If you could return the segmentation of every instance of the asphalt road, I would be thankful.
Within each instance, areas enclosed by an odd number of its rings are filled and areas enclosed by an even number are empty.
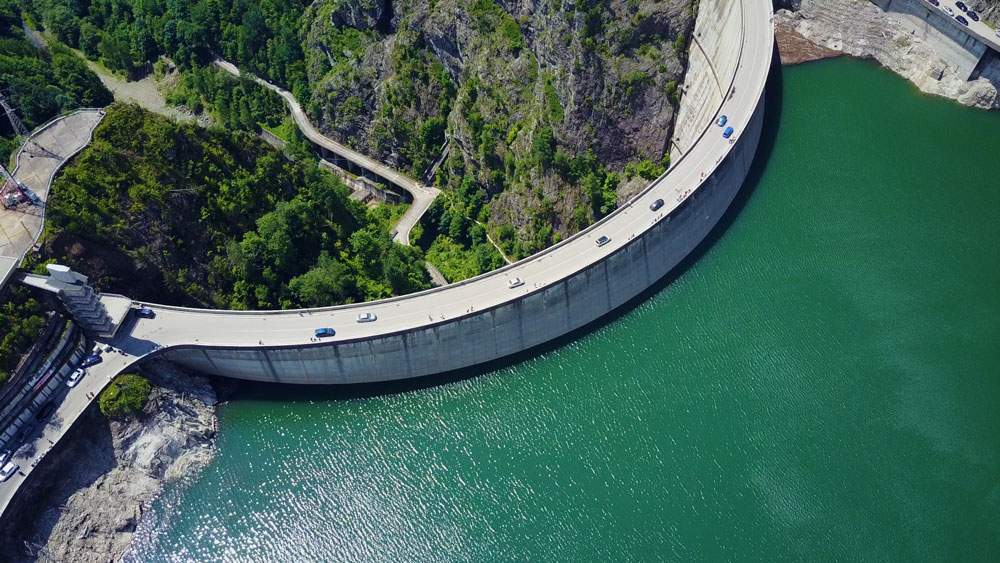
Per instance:
[[[518,295],[537,290],[601,260],[664,217],[694,191],[729,151],[730,141],[722,137],[722,128],[715,127],[713,118],[702,138],[667,174],[654,182],[651,188],[601,222],[549,249],[505,268],[462,282],[406,296],[367,303],[320,309],[270,312],[243,312],[200,310],[150,305],[156,312],[155,319],[139,319],[129,335],[121,336],[123,347],[135,346],[136,354],[153,343],[166,346],[187,345],[252,347],[309,344],[315,328],[330,327],[336,330],[338,339],[360,338],[413,329],[501,304]],[[726,100],[718,113],[728,115],[728,124],[735,128],[733,139],[738,138],[757,106],[764,89],[772,54],[773,32],[771,4],[766,0],[746,0],[743,4],[745,23],[742,41],[741,58],[733,82],[737,86],[736,95]],[[358,324],[354,319],[359,312],[376,313],[378,321]],[[517,289],[508,289],[507,279],[520,277],[526,283]],[[654,213],[648,207],[657,198],[665,199],[665,206]],[[610,237],[611,243],[598,248],[594,242],[601,236]],[[307,121],[299,124],[306,131],[313,131]]]
[[[90,404],[96,401],[97,397],[112,378],[139,360],[136,356],[104,352],[102,363],[90,367],[86,376],[73,388],[68,388],[57,408],[44,422],[44,427],[41,422],[26,443],[17,450],[12,460],[20,466],[19,471],[6,481],[0,484],[0,516],[5,512],[11,499],[20,486],[34,470],[35,464],[53,448],[77,420]]]
[[[409,232],[441,191],[436,188],[424,186],[417,181],[401,174],[387,166],[325,136],[315,128],[293,95],[289,92],[256,76],[250,75],[252,79],[277,93],[285,100],[298,127],[310,141],[335,153],[360,167],[371,171],[404,189],[411,195],[413,201],[408,210],[396,225],[394,240],[405,245],[409,245]],[[217,66],[236,76],[240,76],[241,72],[235,65],[220,58],[213,61]]]
[[[937,10],[941,16],[950,19],[953,25],[978,39],[994,50],[1000,52],[1000,37],[997,36],[997,31],[993,29],[981,21],[973,21],[964,13],[956,7],[954,0],[940,0],[939,6],[935,6],[926,0],[921,0],[925,7],[932,10]],[[964,16],[968,22],[968,26],[963,25],[954,18],[960,15]],[[954,11],[954,16],[950,16],[941,8],[949,7]]]

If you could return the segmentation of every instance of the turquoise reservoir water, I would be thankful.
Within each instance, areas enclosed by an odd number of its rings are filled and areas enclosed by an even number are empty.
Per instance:
[[[1000,550],[1000,220],[1000,116],[919,95],[909,84],[869,63],[837,59],[783,70],[781,105],[770,116],[774,140],[745,206],[720,239],[672,284],[625,315],[564,346],[499,371],[445,385],[364,398],[344,397],[343,391],[250,386],[220,411],[219,457],[206,471],[164,492],[140,532],[138,561],[579,561],[602,560],[743,561],[996,561]]]

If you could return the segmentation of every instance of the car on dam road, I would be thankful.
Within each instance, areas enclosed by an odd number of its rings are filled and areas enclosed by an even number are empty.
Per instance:
[[[937,0],[928,0],[929,3],[934,6],[939,6],[939,1]]]
[[[954,12],[950,7],[946,6],[945,6],[941,8],[944,12],[950,16],[954,17]]]
[[[656,200],[650,204],[650,210],[652,211],[656,211],[661,208],[664,204],[664,200],[662,199],[658,199]]]
[[[146,308],[141,308],[137,310],[137,315],[142,318],[146,318],[151,319],[155,317],[155,313],[152,309]]]
[[[734,128],[730,126],[731,127],[727,127],[723,134],[723,137],[728,139],[733,134],[734,130]]]
[[[9,449],[0,452],[0,466],[1,466],[11,457],[12,453],[13,452]]]
[[[361,323],[373,322],[377,320],[377,316],[373,313],[359,313],[356,318],[356,322]]]
[[[71,374],[66,383],[67,386],[71,388],[76,386],[86,373],[86,371],[82,368],[78,368]]]
[[[317,328],[314,333],[317,338],[331,337],[335,335],[334,329],[330,328]]]
[[[511,289],[522,286],[524,282],[521,278],[517,277],[513,277],[507,281],[508,287]]]
[[[721,115],[716,124],[720,127],[725,126],[725,123],[726,125],[728,119],[726,115]]]
[[[13,462],[8,462],[0,471],[0,482],[6,481],[15,473],[19,470],[19,466]]]
[[[596,241],[597,246],[599,247],[603,246],[609,242],[610,242],[610,238],[606,236],[600,236]]]
[[[960,23],[965,26],[969,25],[968,21],[965,17],[961,16],[957,16],[955,19]]]
[[[81,368],[85,368],[101,363],[102,359],[99,355],[95,354],[88,356],[84,359],[80,365]]]
[[[975,11],[971,10],[970,10],[965,14],[969,17],[968,18],[974,21],[978,21],[980,20],[979,16]]]

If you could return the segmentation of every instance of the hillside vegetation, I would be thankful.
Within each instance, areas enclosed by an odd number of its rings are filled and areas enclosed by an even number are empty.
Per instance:
[[[448,156],[431,181],[445,188],[443,212],[425,222],[418,243],[433,256],[450,255],[475,265],[467,273],[502,263],[496,250],[481,242],[487,232],[514,258],[530,255],[601,218],[669,165],[670,139],[697,6],[692,0],[596,0],[512,2],[508,0],[421,0],[410,2],[195,0],[187,3],[168,0],[36,0],[22,4],[49,32],[110,68],[134,75],[144,72],[161,54],[170,57],[189,75],[171,101],[209,110],[231,128],[280,119],[264,98],[243,85],[245,103],[219,92],[220,79],[201,69],[218,54],[291,90],[326,134],[419,178],[439,159],[447,140]],[[484,233],[471,229],[478,221]]]
[[[17,5],[13,0],[0,0],[0,88],[9,101],[17,110],[18,116],[29,131],[61,113],[80,107],[101,107],[112,102],[112,95],[86,66],[85,62],[64,47],[55,46],[47,51],[40,50],[31,43],[20,28],[21,22]],[[19,147],[19,141],[14,138],[14,132],[6,116],[0,115],[0,162],[7,165],[10,155]]]
[[[94,133],[94,140],[56,180],[48,209],[43,259],[57,259],[77,267],[104,291],[126,293],[137,299],[224,308],[266,309],[339,304],[397,295],[429,287],[421,250],[391,243],[386,217],[349,199],[347,187],[309,161],[293,162],[252,134],[179,124],[131,105],[112,108]]]

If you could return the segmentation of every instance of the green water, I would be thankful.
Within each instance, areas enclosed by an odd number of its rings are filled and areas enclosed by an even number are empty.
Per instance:
[[[767,117],[777,133],[745,206],[720,239],[674,283],[622,317],[569,344],[517,365],[456,383],[368,398],[344,398],[331,391],[250,386],[220,411],[219,456],[205,472],[169,490],[155,505],[139,538],[139,561],[574,561],[611,560],[734,561],[996,561],[1000,550],[1000,248],[1000,112],[986,113],[920,95],[906,82],[866,62],[837,60],[784,69],[780,83],[784,102]]]

